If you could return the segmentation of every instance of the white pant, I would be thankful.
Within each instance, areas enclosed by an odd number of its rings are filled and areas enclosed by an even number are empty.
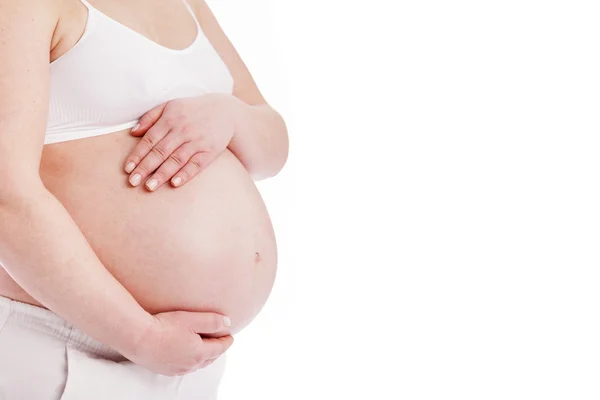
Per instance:
[[[0,296],[0,400],[217,400],[218,387],[224,371],[225,357],[221,357],[205,368],[183,376],[168,376],[154,373],[130,361],[114,350],[81,331],[50,310]]]

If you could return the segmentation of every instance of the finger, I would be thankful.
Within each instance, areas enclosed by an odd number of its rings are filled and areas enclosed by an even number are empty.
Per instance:
[[[187,163],[180,171],[176,173],[171,182],[173,186],[177,187],[181,186],[197,175],[200,172],[209,164],[214,160],[215,156],[213,153],[207,152],[197,152],[191,157]]]
[[[183,144],[171,153],[169,157],[160,166],[147,182],[146,185],[150,191],[154,191],[160,187],[171,178],[187,164],[191,157],[195,154],[196,150],[193,144],[188,142]]]
[[[133,180],[134,178],[136,182],[144,179],[151,174],[155,173],[146,183],[146,188],[151,191],[155,190],[169,177],[161,179],[161,175],[156,175],[157,170],[181,147],[185,139],[172,131],[156,145],[140,163],[136,168],[135,172],[131,174]],[[193,151],[188,149],[188,158],[193,155]],[[179,158],[185,155],[185,154],[178,153]],[[139,177],[134,177],[135,173],[139,173]],[[174,174],[176,170],[171,173]]]
[[[232,336],[222,336],[224,337],[217,338],[203,339],[201,347],[200,346],[201,359],[198,363],[203,362],[209,359],[216,359],[227,351],[232,345],[234,340]]]
[[[183,139],[177,135],[167,133],[165,137],[153,146],[147,154],[143,158],[135,168],[130,175],[130,183],[134,186],[136,186],[164,163],[167,158],[180,146]],[[152,133],[151,129],[147,135]]]
[[[167,135],[170,129],[168,127],[161,119],[156,123],[151,128],[139,141],[126,159],[125,164],[125,171],[128,173],[132,173],[134,169],[138,166],[142,159],[149,154],[152,149]]]
[[[194,333],[201,334],[207,334],[219,332],[225,330],[231,326],[231,319],[228,317],[220,314],[207,312],[194,312],[180,311],[179,313],[181,318],[183,318],[186,323]]]
[[[140,136],[145,134],[160,118],[167,104],[168,103],[164,103],[157,106],[144,114],[139,120],[137,125],[132,129],[131,134],[135,136]]]

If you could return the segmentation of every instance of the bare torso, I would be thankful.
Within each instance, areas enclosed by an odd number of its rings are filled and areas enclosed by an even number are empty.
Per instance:
[[[250,176],[233,154],[227,149],[199,175],[182,187],[175,189],[167,185],[152,194],[143,187],[132,188],[127,181],[128,175],[122,170],[125,159],[139,139],[130,135],[128,130],[105,135],[46,145],[43,151],[40,174],[45,185],[67,209],[104,265],[129,291],[146,310],[152,313],[175,310],[217,311],[230,316],[233,322],[232,332],[238,331],[249,323],[266,301],[274,281],[277,261],[275,238],[267,210]],[[73,22],[58,29],[53,42],[74,44],[80,35],[87,12],[74,0],[70,11]],[[181,38],[193,36],[195,29],[182,5],[177,11],[164,11],[191,24],[168,37],[157,35],[153,39],[173,48],[184,47],[191,41]],[[4,270],[0,268],[0,295],[44,307],[17,284]],[[50,59],[58,58],[69,49],[55,47]],[[106,13],[113,7],[117,16],[116,3],[106,0]],[[96,1],[99,9],[104,2]]]

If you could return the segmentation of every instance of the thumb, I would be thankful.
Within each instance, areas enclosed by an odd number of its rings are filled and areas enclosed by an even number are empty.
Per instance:
[[[231,320],[227,317],[220,314],[207,312],[193,312],[179,311],[178,313],[186,325],[196,333],[201,334],[211,334],[226,331],[231,325]]]
[[[167,104],[168,103],[164,103],[157,106],[144,114],[139,120],[137,125],[132,128],[131,134],[135,136],[143,136],[160,118]]]

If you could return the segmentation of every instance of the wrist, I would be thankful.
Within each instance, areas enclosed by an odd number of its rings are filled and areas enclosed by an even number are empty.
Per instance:
[[[240,128],[244,126],[244,122],[243,121],[247,119],[246,116],[250,107],[248,104],[235,96],[224,94],[216,94],[218,100],[217,101],[221,110],[226,117],[232,124],[232,136],[230,143],[235,141],[239,135],[240,131]]]
[[[120,334],[116,341],[117,342],[110,347],[112,347],[128,358],[132,358],[141,352],[142,348],[147,346],[149,342],[152,342],[152,338],[156,335],[156,318],[152,315],[144,310],[135,320],[130,320],[126,323],[125,328],[120,331]]]

